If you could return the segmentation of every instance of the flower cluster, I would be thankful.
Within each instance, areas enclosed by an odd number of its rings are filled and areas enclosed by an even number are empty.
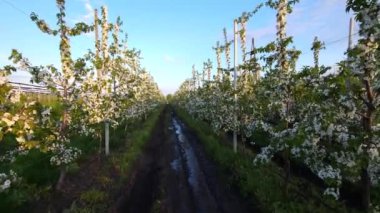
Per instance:
[[[49,151],[50,151],[55,155],[50,158],[50,163],[53,165],[58,166],[67,165],[73,162],[78,159],[81,154],[81,150],[78,149],[74,147],[68,147],[67,145],[60,143],[54,143],[49,147]]]
[[[0,158],[0,162],[8,162],[12,163],[16,160],[17,156],[22,155],[27,155],[29,151],[30,150],[25,149],[22,147],[18,147],[17,149],[8,151],[3,155]]]
[[[19,178],[16,173],[12,170],[10,170],[8,174],[6,173],[0,173],[0,193],[3,193],[8,191],[11,187],[11,186],[19,181]]]
[[[326,195],[331,196],[335,198],[337,200],[339,199],[340,193],[338,188],[327,188],[324,192],[323,194]]]

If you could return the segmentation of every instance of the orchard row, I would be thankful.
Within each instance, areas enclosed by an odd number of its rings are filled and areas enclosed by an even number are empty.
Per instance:
[[[27,156],[32,149],[46,154],[50,163],[60,169],[60,178],[55,188],[60,189],[65,176],[67,166],[75,162],[81,154],[81,150],[72,146],[72,139],[82,135],[86,135],[97,140],[105,139],[108,144],[109,135],[101,136],[105,125],[105,133],[109,132],[109,126],[116,127],[120,125],[126,125],[138,119],[145,117],[162,102],[163,97],[152,77],[140,64],[140,52],[127,46],[127,41],[119,39],[122,23],[119,17],[114,24],[109,22],[106,6],[101,8],[101,17],[99,17],[96,9],[94,13],[95,18],[93,24],[78,23],[72,28],[66,23],[65,0],[56,0],[59,11],[57,15],[57,28],[51,28],[44,20],[39,18],[35,13],[31,13],[31,19],[43,33],[61,38],[59,45],[61,67],[34,65],[17,50],[13,50],[10,58],[14,64],[0,68],[0,146],[7,148],[1,148],[0,194],[7,194],[20,187],[27,185],[14,169],[12,164],[21,156]],[[12,88],[8,81],[9,74],[19,70],[28,71],[32,76],[31,82],[48,87],[55,102],[47,103],[38,100],[29,94],[24,94],[16,89]],[[77,59],[72,58],[71,53],[70,38],[91,32],[95,32],[94,50],[89,50],[87,54]],[[109,153],[109,145],[105,143],[106,154]],[[95,142],[94,147],[99,146]]]
[[[264,4],[259,5],[253,12],[245,13],[234,21],[241,27],[235,31],[235,40],[229,41],[224,30],[225,40],[222,46],[219,41],[214,49],[216,53],[217,69],[213,79],[211,79],[212,65],[210,61],[206,62],[202,73],[198,73],[193,66],[193,76],[184,82],[175,95],[174,100],[194,116],[209,123],[216,132],[234,132],[241,137],[242,142],[259,144],[262,148],[260,153],[255,156],[254,164],[269,162],[275,154],[281,155],[284,160],[284,170],[285,183],[289,182],[291,161],[297,159],[306,165],[329,186],[323,193],[338,200],[340,194],[339,189],[344,179],[360,185],[361,201],[364,209],[375,208],[379,201],[371,201],[371,190],[379,185],[380,173],[380,59],[380,3],[375,0],[348,0],[346,9],[353,12],[360,27],[359,32],[360,38],[357,44],[346,52],[347,60],[338,62],[339,70],[333,73],[330,67],[320,66],[319,61],[320,51],[324,49],[324,43],[316,38],[311,47],[314,53],[314,64],[296,71],[296,64],[301,52],[288,46],[292,44],[292,37],[286,35],[287,17],[298,0],[270,0]],[[269,7],[277,11],[277,29],[276,40],[262,47],[253,47],[251,51],[246,50],[246,23],[265,7]],[[239,37],[243,60],[242,65],[231,67],[231,46]],[[256,140],[258,135],[263,135],[268,139],[264,142]],[[236,80],[231,79],[231,72],[236,68]],[[224,52],[226,61],[223,68],[222,57]],[[284,190],[288,190],[287,183]]]

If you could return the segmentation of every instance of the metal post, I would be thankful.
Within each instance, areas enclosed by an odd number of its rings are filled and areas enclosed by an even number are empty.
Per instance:
[[[237,66],[238,60],[237,62],[238,47],[237,47],[238,45],[237,40],[238,42],[238,37],[237,20],[234,20],[234,122],[233,141],[233,149],[236,154],[237,150],[237,92],[236,94],[237,88]]]

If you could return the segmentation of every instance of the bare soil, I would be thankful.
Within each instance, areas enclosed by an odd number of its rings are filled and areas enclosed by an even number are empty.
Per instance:
[[[175,115],[168,107],[164,112],[145,150],[143,155],[140,159],[136,168],[137,176],[132,180],[133,184],[129,183],[130,188],[128,188],[125,194],[119,201],[116,212],[167,212],[171,213],[178,212],[184,213],[191,212],[203,212],[207,213],[218,212],[255,212],[254,208],[248,201],[241,197],[237,191],[225,181],[224,175],[218,169],[214,162],[209,159],[197,138]]]

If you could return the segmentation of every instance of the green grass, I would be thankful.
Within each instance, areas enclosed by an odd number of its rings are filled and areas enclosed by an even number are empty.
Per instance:
[[[162,109],[158,109],[148,116],[147,120],[130,124],[126,132],[123,124],[118,128],[111,131],[110,144],[112,148],[110,154],[105,163],[100,169],[103,171],[104,176],[100,176],[96,178],[96,184],[90,189],[81,193],[80,198],[72,203],[70,209],[67,209],[66,212],[106,212],[112,203],[109,199],[113,197],[123,186],[130,176],[132,168],[138,158],[141,154],[145,145],[148,141],[152,131],[153,130],[162,111]],[[119,176],[115,180],[107,176],[112,168],[117,168]]]
[[[117,153],[111,156],[111,160],[112,164],[116,165],[120,169],[122,176],[124,182],[126,177],[127,178],[132,166],[135,162],[141,153],[153,130],[162,111],[161,109],[154,112],[149,116],[147,120],[141,123],[137,124],[137,126],[133,127],[133,131],[129,132],[127,139],[128,143],[125,151]]]
[[[244,197],[252,201],[253,205],[257,206],[262,212],[343,212],[352,212],[344,207],[343,204],[322,196],[322,190],[303,179],[293,177],[290,183],[288,196],[286,197],[283,191],[284,179],[282,176],[282,169],[277,166],[273,163],[258,165],[253,165],[254,154],[248,152],[235,154],[230,146],[226,145],[225,141],[212,132],[208,124],[204,122],[195,120],[186,112],[180,108],[176,108],[177,115],[194,131],[204,146],[206,151],[218,165],[224,174],[230,174],[228,178],[229,184],[236,186]]]
[[[80,200],[90,205],[93,205],[98,203],[105,202],[107,199],[107,193],[103,191],[101,191],[97,189],[91,189],[86,191],[80,194]]]

